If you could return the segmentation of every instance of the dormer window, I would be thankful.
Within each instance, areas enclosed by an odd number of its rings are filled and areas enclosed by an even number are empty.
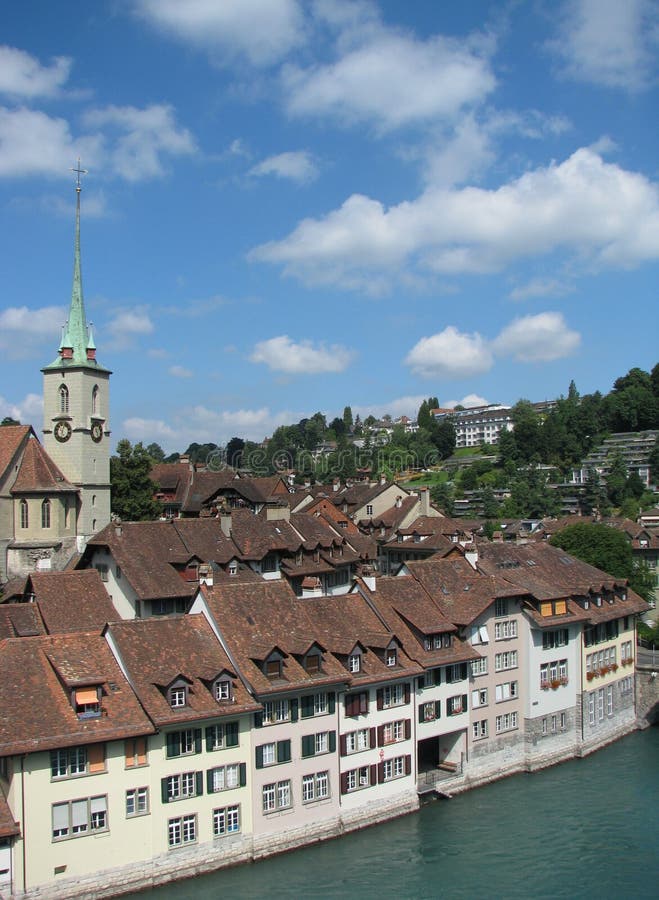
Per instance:
[[[390,648],[386,650],[385,656],[385,660],[387,667],[395,667],[397,663],[397,648]]]
[[[186,706],[187,702],[187,689],[183,686],[171,687],[168,695],[169,703],[172,708],[181,708]]]
[[[361,653],[351,653],[348,658],[348,668],[351,673],[359,673],[361,670]]]
[[[233,695],[232,688],[232,683],[230,679],[225,677],[216,680],[213,687],[213,693],[214,697],[217,702],[227,702],[231,700]]]
[[[268,679],[275,679],[282,678],[282,660],[278,658],[273,658],[266,661],[265,666],[265,674]]]
[[[318,653],[311,653],[306,656],[304,663],[304,668],[308,674],[317,674],[321,672],[321,655]]]
[[[300,549],[299,551],[297,551],[295,560],[297,566],[301,566],[303,559],[303,553]]]
[[[236,576],[238,572],[238,563],[236,560],[232,560],[229,564],[228,569],[228,574],[231,576]]]
[[[101,713],[100,700],[99,696],[100,689],[96,687],[89,688],[77,689],[74,692],[74,708],[79,719],[100,717]]]

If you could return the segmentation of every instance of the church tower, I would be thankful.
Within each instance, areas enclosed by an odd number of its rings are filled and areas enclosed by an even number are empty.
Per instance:
[[[80,250],[80,215],[81,175],[85,173],[78,160],[76,187],[76,208],[73,283],[68,319],[63,329],[57,359],[43,368],[44,424],[44,448],[63,474],[79,491],[78,530],[79,551],[88,538],[110,523],[110,487],[109,370],[98,364],[91,327],[86,320],[82,288]]]

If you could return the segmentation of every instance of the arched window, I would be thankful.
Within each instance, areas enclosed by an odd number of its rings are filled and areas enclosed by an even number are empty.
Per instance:
[[[22,529],[27,529],[29,525],[29,519],[28,504],[26,500],[22,499],[20,502],[20,524]]]
[[[98,415],[99,389],[97,385],[95,385],[92,390],[91,402],[92,406],[92,415]]]
[[[68,387],[64,384],[62,384],[59,389],[60,413],[65,414],[69,414],[69,392]]]
[[[64,501],[64,527],[68,529],[70,522],[69,520],[70,512],[69,498],[65,496]]]
[[[50,500],[47,498],[43,500],[41,507],[41,522],[42,528],[46,529],[50,528],[51,522],[51,507]]]
[[[92,507],[95,507],[96,505],[96,494],[92,495],[91,503]]]

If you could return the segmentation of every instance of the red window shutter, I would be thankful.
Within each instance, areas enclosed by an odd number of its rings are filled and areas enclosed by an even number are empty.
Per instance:
[[[132,739],[127,739],[125,742],[125,763],[126,767],[131,767],[135,765],[136,747],[136,742]]]
[[[384,764],[385,763],[381,762],[377,764],[377,783],[383,783],[384,779]]]
[[[377,767],[374,763],[370,768],[370,784],[374,786],[377,782]]]
[[[340,756],[346,756],[347,752],[347,742],[346,735],[340,735]]]
[[[359,696],[359,710],[358,710],[360,714],[366,714],[368,711],[368,696],[367,692],[362,692]]]
[[[381,748],[384,744],[384,726],[380,725],[377,729],[377,746]]]
[[[375,727],[371,727],[369,733],[369,749],[374,749],[376,746],[376,731]]]
[[[340,788],[341,794],[347,793],[348,789],[348,777],[347,773],[341,773],[340,778]]]
[[[376,693],[377,709],[378,710],[382,710],[383,708],[383,689],[378,689]]]
[[[89,772],[93,773],[105,771],[105,744],[96,744],[88,747],[88,752]]]
[[[409,740],[411,736],[411,719],[406,719],[405,722],[404,728],[405,740]]]
[[[146,765],[146,738],[138,738],[135,742],[135,746],[137,758],[137,765]]]
[[[409,703],[410,701],[411,693],[410,689],[410,685],[411,684],[407,683],[404,686],[404,691],[405,703]]]
[[[411,755],[406,755],[405,758],[405,774],[410,776],[411,772]]]

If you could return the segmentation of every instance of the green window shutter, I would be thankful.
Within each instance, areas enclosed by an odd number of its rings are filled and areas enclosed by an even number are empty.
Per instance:
[[[202,732],[201,728],[195,728],[194,731],[195,753],[202,753]]]
[[[164,804],[168,803],[168,780],[166,776],[161,779],[161,799]]]
[[[206,752],[210,751],[213,744],[213,728],[209,725],[205,730]]]
[[[246,763],[240,763],[239,770],[239,783],[242,788],[247,785]]]
[[[336,751],[336,731],[329,731],[329,751],[333,753]]]
[[[198,770],[195,774],[196,788],[196,795],[199,796],[203,795],[203,772]]]
[[[259,728],[263,726],[263,716],[262,712],[256,712],[254,715],[254,724],[256,728]]]
[[[437,700],[436,702],[435,700],[435,715],[436,719],[442,718],[441,717],[441,700]]]
[[[468,676],[467,664],[466,663],[462,663],[460,669],[461,675],[461,679],[463,680],[467,678]]]
[[[309,757],[314,755],[315,751],[315,739],[313,735],[307,735],[302,737],[301,742],[302,757]]]
[[[313,716],[313,697],[309,695],[305,695],[300,700],[300,714],[302,718],[307,718]]]
[[[166,735],[167,758],[175,757],[180,755],[180,732],[171,732]]]
[[[435,685],[440,685],[442,680],[442,672],[441,668],[437,668],[433,670],[433,680]]]
[[[287,762],[291,760],[291,743],[290,739],[288,739],[277,742],[277,763]]]
[[[328,710],[331,715],[335,712],[336,696],[334,692],[328,692]]]
[[[255,748],[255,765],[257,769],[263,768],[263,745],[260,745]]]
[[[206,773],[207,789],[207,793],[209,794],[213,793],[213,774],[216,769],[209,769]]]
[[[231,747],[238,746],[239,742],[239,727],[238,722],[228,722],[225,727],[225,743],[227,747]]]
[[[418,708],[418,719],[419,723],[423,723],[424,721],[424,705],[420,704]]]
[[[417,681],[417,686],[419,689],[423,689],[425,684],[425,681],[424,676],[418,676]]]
[[[298,722],[298,706],[299,706],[297,697],[290,700],[290,704],[291,722]]]
[[[465,713],[468,709],[468,695],[466,694],[462,696],[462,708]]]

